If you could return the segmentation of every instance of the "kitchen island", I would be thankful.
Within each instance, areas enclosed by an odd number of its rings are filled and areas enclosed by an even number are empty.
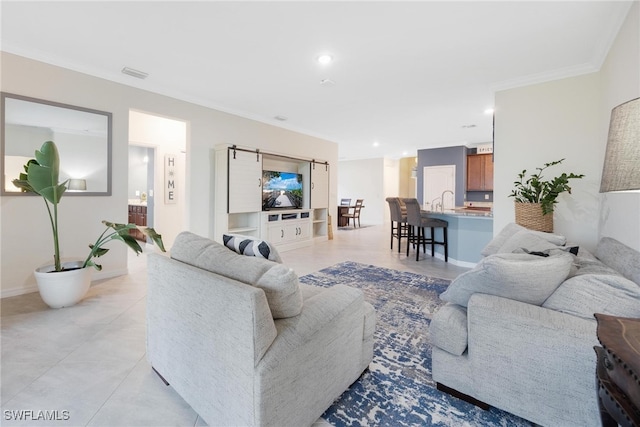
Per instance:
[[[464,267],[472,267],[481,260],[480,251],[493,239],[493,218],[491,210],[480,210],[465,208],[448,209],[443,212],[425,212],[431,217],[444,220],[448,222],[448,256],[450,263]],[[436,257],[444,259],[444,252],[442,246],[436,246]],[[442,236],[437,233],[442,233],[442,229],[436,229],[436,239],[441,240]]]

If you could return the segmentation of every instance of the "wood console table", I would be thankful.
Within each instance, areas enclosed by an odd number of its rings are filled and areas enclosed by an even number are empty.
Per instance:
[[[594,347],[597,355],[597,365],[596,372],[601,420],[604,427],[614,426],[618,425],[640,427],[640,319],[624,318],[596,313],[598,339],[603,347]]]

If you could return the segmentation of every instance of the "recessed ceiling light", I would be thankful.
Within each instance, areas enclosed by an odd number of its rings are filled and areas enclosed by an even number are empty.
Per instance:
[[[380,144],[379,142],[375,141],[373,144],[374,147],[378,147]]]
[[[485,114],[489,115],[494,113],[494,109],[493,108],[489,108],[484,111]]]
[[[147,78],[149,74],[145,72],[133,69],[133,68],[128,67],[124,67],[121,71],[121,72],[130,76],[138,78],[143,79]]]
[[[332,62],[333,58],[331,55],[327,54],[322,54],[317,57],[317,60],[320,64],[325,65],[326,65]]]

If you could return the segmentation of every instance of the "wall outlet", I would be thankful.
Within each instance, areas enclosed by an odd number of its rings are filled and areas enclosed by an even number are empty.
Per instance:
[[[489,200],[490,197],[489,194],[485,194],[484,197],[485,200]]]
[[[135,196],[139,197],[140,195],[140,191],[138,190],[135,191]]]

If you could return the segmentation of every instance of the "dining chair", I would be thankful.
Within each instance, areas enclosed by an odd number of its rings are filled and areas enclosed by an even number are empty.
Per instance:
[[[448,226],[448,222],[440,219],[429,217],[427,213],[423,213],[416,198],[406,198],[403,200],[407,209],[407,222],[409,226],[408,233],[407,256],[409,255],[409,246],[413,243],[416,248],[416,262],[419,258],[420,247],[421,243],[426,254],[426,244],[431,244],[431,256],[434,257],[436,244],[443,246],[445,262],[448,262],[448,238],[447,234]],[[435,241],[434,228],[443,228],[443,241]],[[425,234],[425,228],[430,228],[430,236],[427,238]]]
[[[363,206],[363,199],[357,199],[356,202],[355,206],[353,208],[353,212],[350,212],[342,215],[342,216],[347,218],[347,225],[349,225],[350,218],[351,219],[353,219],[354,228],[356,225],[356,218],[358,222],[358,227],[361,227],[360,222],[360,212]]]
[[[401,249],[401,241],[402,237],[408,237],[408,228],[406,210],[402,210],[400,197],[389,197],[385,199],[388,203],[390,208],[391,228],[391,249],[393,249],[393,242],[394,238],[398,238],[398,253]]]

